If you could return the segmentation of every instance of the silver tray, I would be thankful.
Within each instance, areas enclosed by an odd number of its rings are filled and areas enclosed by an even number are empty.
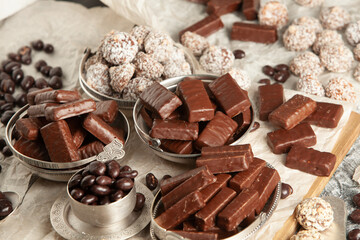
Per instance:
[[[21,163],[26,163],[27,165],[24,164],[27,168],[34,167],[30,169],[37,168],[36,172],[43,173],[46,168],[53,174],[52,170],[65,170],[70,171],[73,173],[77,171],[79,167],[84,166],[90,162],[94,161],[97,157],[95,156],[85,159],[79,160],[79,161],[63,163],[53,162],[49,162],[36,159],[26,156],[16,150],[13,146],[13,132],[17,120],[23,118],[27,114],[27,110],[29,106],[28,104],[17,111],[9,121],[6,127],[5,132],[5,139],[8,146],[15,156],[19,159]],[[120,111],[116,119],[111,125],[116,126],[114,125],[120,126],[124,129],[125,139],[124,147],[126,150],[126,144],[128,141],[130,134],[130,126],[128,121],[125,115]],[[43,169],[37,169],[41,167]]]
[[[167,160],[179,163],[186,164],[193,164],[195,159],[200,156],[200,153],[188,154],[179,154],[167,152],[160,148],[161,143],[159,139],[155,138],[151,138],[148,133],[149,129],[146,125],[140,114],[140,111],[143,105],[139,99],[138,99],[135,104],[133,111],[133,118],[136,132],[144,144],[148,145],[156,155]],[[218,77],[214,75],[200,74],[196,74],[198,75],[193,75],[176,77],[165,80],[160,83],[170,90],[175,91],[178,83],[182,81],[187,77],[195,78],[196,79],[200,79],[204,82],[210,82],[216,79]],[[237,140],[229,145],[238,145],[245,136],[249,133],[253,126],[254,122],[254,112],[251,106],[252,112],[251,121],[250,125],[243,135],[238,138]]]
[[[229,240],[244,240],[248,239],[253,236],[270,218],[275,210],[279,202],[281,195],[281,182],[280,180],[275,189],[261,212],[254,222],[244,229],[238,227],[239,233],[225,239]],[[169,231],[163,228],[156,223],[155,219],[158,215],[158,211],[162,208],[161,195],[160,189],[155,197],[153,202],[151,206],[151,218],[150,235],[153,240],[159,240],[157,239],[163,240],[167,239],[178,240],[184,240],[187,239],[171,231]],[[275,169],[274,167],[267,162],[267,167]]]

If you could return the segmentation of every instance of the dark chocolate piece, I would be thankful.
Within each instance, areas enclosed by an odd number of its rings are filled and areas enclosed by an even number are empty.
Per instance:
[[[196,232],[198,231],[196,227],[194,225],[193,221],[189,220],[187,220],[183,222],[183,226],[182,230],[188,232]]]
[[[50,161],[50,158],[42,141],[39,140],[35,141],[28,140],[22,137],[21,137],[14,143],[14,148],[19,152],[26,156],[36,159],[46,161]]]
[[[66,103],[78,100],[80,99],[80,95],[78,91],[60,90],[55,90],[51,91],[47,91],[36,94],[35,99],[35,103],[38,104],[50,102],[61,103]]]
[[[336,157],[334,154],[327,152],[321,152],[311,148],[307,148],[303,146],[298,145],[294,145],[291,149],[287,156],[285,166],[318,176],[330,176],[331,173],[335,165],[336,161]]]
[[[164,139],[162,140],[161,141],[161,148],[166,151],[179,154],[191,154],[193,151],[193,142],[191,141],[170,140],[169,140]]]
[[[78,149],[78,154],[79,152],[80,159],[84,159],[97,155],[103,151],[104,145],[99,141],[95,141],[90,143],[86,145],[85,145]]]
[[[289,130],[281,129],[276,130],[267,134],[267,142],[273,153],[278,154],[289,152],[291,147],[295,145],[301,145],[307,147],[312,146],[316,144],[316,136],[313,130],[309,124],[305,123],[301,123],[292,129]]]
[[[63,119],[71,118],[72,117],[87,113],[92,112],[96,109],[96,104],[94,100],[90,99],[84,99],[86,100],[81,100],[64,104],[62,104],[58,106],[45,108],[45,118],[49,121],[57,121]]]
[[[222,16],[222,15],[236,11],[239,7],[242,1],[243,0],[209,0],[207,4],[207,13],[210,14],[215,14],[218,16]]]
[[[259,95],[259,119],[263,121],[267,121],[268,119],[268,115],[274,110],[281,105],[284,101],[284,97],[283,86],[279,84],[273,84],[271,85],[263,85],[258,87]]]
[[[39,131],[41,127],[42,127],[47,123],[44,121],[39,120],[41,119],[35,118],[23,118],[17,120],[15,125],[16,129],[20,135],[26,139],[31,140],[35,140],[37,139],[39,135]]]
[[[243,0],[242,7],[242,11],[247,21],[248,20],[256,20],[257,18],[258,12],[260,5],[260,0]]]
[[[238,123],[238,127],[235,132],[234,134],[234,138],[236,138],[238,136],[240,136],[245,133],[247,129],[248,129],[251,123],[252,117],[252,112],[251,108],[249,108],[247,109],[232,119]]]
[[[242,145],[225,146],[215,147],[203,147],[201,152],[201,156],[205,156],[221,154],[230,153],[237,153],[248,152],[252,157],[253,155],[252,149],[250,144],[244,144]]]
[[[179,32],[179,40],[183,34],[188,31],[195,33],[202,36],[206,37],[219,30],[224,27],[224,25],[220,17],[214,14],[212,14],[194,24]]]
[[[219,174],[217,175],[216,176],[216,180],[217,179],[215,183],[209,185],[200,191],[202,195],[205,202],[207,202],[218,192],[223,188],[226,187],[228,181],[231,177],[231,175],[227,174]]]
[[[218,239],[218,235],[217,233],[205,232],[190,232],[178,230],[173,230],[171,231],[187,239],[194,240],[216,240]]]
[[[51,88],[44,88],[42,89],[41,89],[34,91],[28,93],[27,96],[27,101],[29,105],[34,105],[35,103],[35,96],[40,93],[51,91],[53,91],[53,89]]]
[[[45,109],[48,107],[52,107],[59,106],[59,104],[57,103],[45,103],[41,104],[35,105],[30,105],[28,109],[27,110],[28,115],[31,117],[45,117]]]
[[[293,193],[293,187],[292,189],[291,185],[284,183],[282,183],[281,186],[281,199],[285,199]]]
[[[112,123],[115,119],[118,113],[118,106],[115,100],[109,100],[108,101],[104,101],[96,102],[96,110],[92,113],[98,116],[103,120],[108,123]]]
[[[231,35],[231,39],[233,40],[248,41],[267,44],[273,43],[277,41],[277,31],[276,26],[271,26],[248,23],[240,22],[235,22],[233,25]]]
[[[294,127],[303,120],[316,110],[316,102],[310,98],[297,94],[290,99],[281,105],[272,112],[268,116],[269,121],[275,125],[283,128],[288,130]]]
[[[140,114],[144,121],[146,125],[150,128],[152,127],[153,123],[153,118],[151,116],[151,112],[147,110],[143,105],[140,110]]]
[[[186,121],[180,120],[170,120],[154,119],[153,125],[151,130],[150,132],[150,136],[154,138],[164,139],[179,140],[196,140],[198,137],[199,128],[198,123],[190,123]]]
[[[72,135],[75,146],[78,148],[81,146],[84,140],[86,135],[86,131],[82,128],[81,123],[81,119],[77,117],[73,117],[66,120],[68,124],[70,131]]]
[[[341,105],[331,103],[323,102],[317,102],[317,106],[315,111],[304,120],[303,122],[307,123],[321,127],[330,128],[336,128],[344,112],[343,106]]]

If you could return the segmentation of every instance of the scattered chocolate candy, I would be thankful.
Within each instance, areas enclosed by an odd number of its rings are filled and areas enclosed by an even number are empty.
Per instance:
[[[7,56],[8,58],[14,61],[18,61],[17,62],[21,61],[21,55],[19,54],[13,53],[9,53]]]
[[[6,157],[8,157],[12,155],[12,153],[9,147],[7,146],[5,146],[2,150],[3,155]]]
[[[19,95],[16,98],[16,105],[20,107],[22,107],[26,105],[27,103],[27,94],[25,93],[23,93]]]
[[[5,126],[11,118],[15,113],[14,111],[10,110],[6,110],[1,117],[1,121]]]
[[[250,132],[254,132],[255,131],[260,127],[260,123],[256,121],[255,121],[253,126],[251,130],[250,131]]]
[[[280,71],[289,71],[289,66],[285,64],[279,64],[274,67],[275,71],[279,72]]]
[[[105,174],[106,170],[106,165],[103,163],[98,161],[94,161],[89,164],[89,170],[90,174],[96,175],[97,176],[101,176]]]
[[[27,54],[23,55],[21,57],[21,62],[26,65],[30,65],[32,61],[31,55]]]
[[[48,83],[48,85],[54,89],[58,89],[62,88],[62,82],[61,78],[57,76],[53,76],[53,78],[52,76]]]
[[[4,94],[4,99],[6,103],[10,103],[14,105],[16,100],[15,99],[11,94],[7,93]]]
[[[13,104],[9,103],[7,103],[3,104],[0,108],[0,112],[4,112],[8,110],[12,110],[13,108]]]
[[[138,211],[142,210],[143,207],[145,203],[145,196],[141,193],[136,193],[136,202],[135,206],[134,211]]]
[[[28,46],[24,46],[22,47],[18,50],[18,54],[22,55],[20,56],[27,55],[31,55],[31,48]]]
[[[355,195],[354,194],[352,201],[353,199],[354,204],[358,207],[360,207],[360,193],[359,193]]]
[[[276,72],[273,77],[275,81],[283,83],[284,82],[290,77],[290,75],[289,71],[285,71],[281,70],[283,71]]]
[[[11,76],[8,74],[4,72],[1,72],[0,75],[0,80],[11,79]]]
[[[269,85],[271,83],[270,79],[268,79],[264,78],[266,79],[261,79],[257,82],[262,84]]]
[[[1,191],[0,193],[1,197],[0,198],[0,219],[2,219],[9,215],[13,210],[12,204]]]
[[[76,200],[81,200],[82,196],[83,198],[85,194],[85,191],[79,188],[74,188],[76,189],[71,190],[70,195]]]
[[[281,185],[281,199],[284,199],[291,195],[293,193],[293,189],[289,184],[283,183]]]
[[[44,51],[47,53],[53,53],[54,49],[54,47],[50,44],[45,44],[44,47]]]
[[[52,68],[49,74],[50,78],[51,77],[55,76],[62,77],[63,74],[62,71],[61,67],[56,67]]]
[[[47,64],[44,60],[40,60],[36,62],[35,65],[36,70],[39,71],[41,70],[41,67],[46,66],[47,66]]]
[[[355,229],[351,230],[348,234],[348,240],[360,240],[360,229]]]
[[[24,73],[22,69],[18,68],[19,69],[15,69],[12,73],[12,77],[11,75],[13,82],[14,80],[16,84],[18,84],[22,81],[24,77]]]
[[[1,63],[1,67],[3,71],[5,67],[8,63],[12,62],[13,61],[9,59],[5,59],[7,60],[3,60]]]
[[[123,191],[127,191],[131,190],[134,185],[134,183],[132,179],[130,178],[122,178],[118,179],[115,183],[115,186],[116,188],[121,190]]]
[[[235,59],[241,59],[245,57],[246,55],[244,51],[240,49],[237,50],[236,49],[233,53],[235,57]]]
[[[359,224],[360,222],[360,209],[358,209],[354,210],[349,216],[349,219],[353,222]]]
[[[47,81],[43,78],[39,78],[35,80],[35,84],[36,88],[42,89],[45,88],[49,87],[49,85]]]
[[[0,150],[1,150],[6,146],[6,142],[5,139],[0,139]]]
[[[15,84],[12,80],[8,79],[6,79],[2,81],[0,85],[1,90],[5,93],[10,93],[10,94],[14,93],[15,89]]]
[[[154,190],[157,186],[158,184],[158,180],[153,173],[148,173],[146,176],[146,185],[150,190]]]
[[[11,74],[12,72],[13,71],[18,68],[21,68],[21,64],[17,62],[13,61],[5,65],[4,70],[6,73]]]
[[[94,195],[90,194],[86,195],[82,198],[80,202],[85,204],[88,205],[96,205],[97,200],[98,202],[98,197]]]
[[[262,68],[263,73],[268,76],[272,76],[276,73],[275,72],[274,68],[270,67],[272,66],[266,65]]]
[[[138,171],[134,170],[130,170],[132,171],[120,171],[119,176],[119,177],[128,178],[134,179],[138,174]]]
[[[42,40],[39,40],[31,42],[31,46],[32,46],[34,50],[39,51],[43,49],[44,48],[44,44]]]
[[[49,76],[49,74],[52,68],[51,66],[43,66],[40,68],[40,72],[45,76]]]
[[[25,76],[23,80],[22,79],[20,86],[21,84],[21,88],[25,91],[27,91],[32,87],[33,87],[35,83],[35,79],[31,76]]]

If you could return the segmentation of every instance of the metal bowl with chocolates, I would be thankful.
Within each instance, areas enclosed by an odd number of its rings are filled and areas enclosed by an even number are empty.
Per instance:
[[[167,79],[160,83],[155,83],[142,93],[136,103],[133,112],[133,117],[136,131],[141,140],[151,148],[155,154],[165,159],[179,163],[192,164],[196,158],[200,155],[201,148],[209,146],[237,145],[250,130],[253,124],[253,108],[246,91],[240,88],[230,74],[223,75],[225,76],[218,77],[211,75],[194,75],[184,76]]]

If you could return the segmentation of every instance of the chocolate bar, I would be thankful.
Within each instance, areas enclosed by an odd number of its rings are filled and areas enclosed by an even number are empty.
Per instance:
[[[255,210],[253,210],[252,213],[243,220],[240,225],[242,228],[246,228],[248,226],[253,222],[256,220]]]
[[[224,25],[220,17],[215,14],[212,14],[190,26],[183,30],[179,32],[179,39],[181,39],[181,37],[185,32],[189,31],[205,37],[206,37],[219,30],[224,27]]]
[[[208,85],[211,91],[215,95],[216,100],[229,117],[231,118],[235,116],[249,108],[251,104],[247,95],[245,91],[243,91],[229,73],[228,73],[220,77],[215,80]]]
[[[180,120],[170,120],[154,119],[153,125],[151,130],[150,131],[150,136],[153,138],[165,139],[178,140],[196,140],[198,137],[199,128],[198,123],[190,123],[186,121]]]
[[[214,116],[214,110],[213,108],[202,81],[197,79],[185,78],[185,80],[179,83],[177,90],[179,93],[179,95],[183,102],[185,106],[187,117],[188,122],[192,122],[207,121],[211,120]]]
[[[66,103],[79,100],[81,96],[80,95],[78,91],[60,90],[55,90],[51,91],[47,91],[36,94],[35,99],[35,103],[38,104],[51,102],[56,103]]]
[[[165,209],[169,208],[181,199],[192,192],[196,191],[196,190],[200,191],[201,190],[210,184],[214,183],[216,180],[215,176],[213,176],[206,168],[195,175],[189,178],[185,181],[172,190],[164,196],[163,195],[161,200],[163,204]]]
[[[166,229],[171,229],[177,226],[191,215],[193,214],[205,206],[205,203],[200,192],[198,191],[194,191],[196,192],[191,193],[179,201],[164,212],[159,216],[155,218],[155,221],[162,227]]]
[[[49,121],[58,121],[58,120],[70,118],[76,116],[87,113],[92,112],[97,109],[96,108],[96,104],[94,100],[90,99],[84,99],[86,100],[81,100],[73,102],[71,102],[54,107],[49,107],[45,108],[45,118]]]
[[[313,130],[309,124],[305,123],[301,123],[292,129],[289,130],[281,129],[276,130],[267,134],[267,144],[271,149],[273,153],[278,154],[289,152],[291,147],[295,145],[301,145],[307,147],[312,146],[316,144],[316,136]]]
[[[46,124],[46,122],[41,120],[37,118],[23,118],[17,120],[15,125],[16,129],[21,136],[26,139],[31,140],[36,140],[38,137],[40,128]]]
[[[124,143],[124,136],[120,132],[113,128],[105,122],[99,117],[91,113],[89,113],[82,123],[82,126],[89,132],[97,138],[106,145],[112,142],[115,138],[119,140],[123,145]]]
[[[213,147],[203,147],[201,152],[201,156],[205,157],[206,156],[222,154],[233,153],[237,153],[248,152],[252,157],[253,155],[252,149],[250,144],[244,144],[242,145],[225,146]]]
[[[231,178],[231,175],[227,174],[220,174],[216,175],[216,182],[209,185],[200,191],[202,195],[205,202],[207,202],[218,192],[227,185],[228,180]]]
[[[257,191],[259,195],[256,201],[256,206],[255,211],[257,215],[260,214],[261,211],[265,205],[280,180],[280,177],[278,173],[275,169],[264,167],[260,172],[259,174],[249,189]]]
[[[27,101],[29,105],[34,105],[35,103],[35,97],[37,94],[49,91],[53,91],[53,89],[49,87],[50,88],[45,88],[30,92],[28,92],[27,97]]]
[[[196,147],[199,149],[209,146],[211,147],[215,147],[224,145],[235,131],[238,126],[236,122],[226,115],[219,111],[215,115],[213,119],[208,123],[195,142]]]
[[[262,85],[258,87],[259,95],[259,119],[263,121],[267,121],[268,119],[268,115],[274,110],[281,105],[284,101],[284,97],[283,86],[279,84],[273,84],[271,85]]]
[[[231,231],[235,229],[247,216],[249,216],[254,209],[256,207],[259,195],[257,191],[248,189],[246,189],[239,194],[219,213],[217,217],[217,225],[221,228],[227,231]]]
[[[104,145],[99,141],[94,141],[90,143],[86,145],[85,145],[78,149],[78,153],[81,159],[84,159],[89,158],[93,156],[97,155],[103,151]]]
[[[271,123],[277,126],[279,126],[287,130],[288,130],[294,127],[303,120],[316,110],[316,102],[310,98],[297,94],[290,99],[281,105],[272,112],[270,113],[268,118]]]
[[[344,110],[342,105],[335,104],[331,103],[321,102],[317,102],[317,106],[315,111],[304,120],[302,121],[306,123],[307,123],[321,127],[330,128],[336,128],[343,114]]]
[[[71,133],[69,128],[65,120],[58,120],[60,121],[53,122],[46,125],[40,129],[41,134],[47,150],[50,157],[51,161],[56,162],[71,162],[75,161],[80,160],[80,158],[77,152],[77,149],[73,141]]]
[[[334,154],[327,152],[321,152],[311,148],[307,148],[299,145],[294,145],[287,156],[285,166],[318,176],[330,176],[331,173],[335,165],[336,161],[336,157]]]
[[[28,157],[40,160],[46,161],[50,161],[50,158],[47,152],[43,142],[40,140],[33,141],[20,137],[14,144],[14,148],[19,152]]]
[[[161,141],[161,148],[166,151],[179,154],[191,154],[193,151],[193,142],[191,141],[170,140],[163,139]]]
[[[30,105],[28,109],[27,108],[27,113],[29,116],[30,117],[45,117],[45,109],[49,107],[53,107],[61,105],[57,103],[44,103],[42,104],[34,105]]]
[[[258,158],[254,158],[248,169],[244,171],[237,173],[229,182],[229,187],[236,191],[238,193],[239,193],[243,190],[250,187],[262,169],[266,166],[266,162],[263,160]]]
[[[151,113],[149,113],[149,112],[143,105],[140,110],[140,114],[144,121],[146,125],[150,128],[152,127],[153,123],[153,118],[151,117]]]
[[[236,11],[239,7],[242,1],[243,0],[209,0],[207,4],[207,13],[210,14],[215,14],[218,16],[222,16],[222,15]]]
[[[244,41],[248,41],[267,44],[273,43],[277,41],[277,31],[276,26],[271,26],[248,23],[240,22],[235,22],[233,25],[231,33],[231,39],[234,40]]]
[[[109,100],[108,101],[104,101],[96,102],[96,110],[92,113],[94,114],[101,118],[103,120],[108,123],[112,123],[115,120],[118,113],[118,106],[115,100]]]
[[[238,123],[238,127],[235,132],[234,135],[234,137],[244,134],[245,132],[249,127],[251,123],[252,117],[252,110],[253,109],[249,108],[247,109],[233,118],[233,120],[237,122]]]
[[[78,148],[81,146],[84,140],[86,135],[86,131],[82,128],[81,123],[81,119],[78,117],[74,117],[66,120],[66,121],[68,124],[75,146]]]
[[[151,86],[147,87],[145,91],[140,94],[140,99],[145,106],[146,107],[153,112],[163,119],[167,118],[175,109],[179,107],[182,103],[179,97],[174,94],[174,93],[167,89],[159,83],[155,82]]]
[[[243,0],[242,7],[242,11],[247,21],[248,20],[256,20],[257,18],[258,12],[260,5],[260,0]]]
[[[216,240],[218,239],[218,235],[217,233],[205,232],[190,232],[178,230],[173,230],[171,231],[187,239],[194,240]]]
[[[198,228],[200,228],[202,231],[206,231],[211,227],[215,225],[215,218],[220,211],[237,195],[235,191],[229,188],[225,187],[224,187],[207,203],[205,207],[195,214],[195,222]]]

